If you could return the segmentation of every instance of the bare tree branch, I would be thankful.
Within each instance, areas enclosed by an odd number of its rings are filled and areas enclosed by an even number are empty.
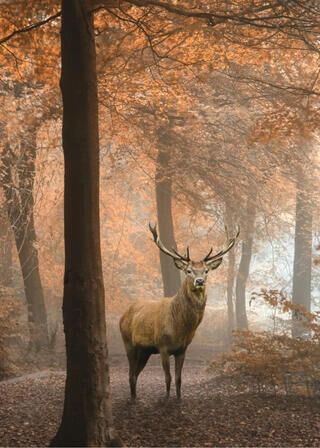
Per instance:
[[[219,12],[213,11],[206,12],[201,10],[189,9],[159,0],[105,0],[97,7],[90,12],[94,12],[104,9],[111,11],[113,9],[121,9],[121,4],[125,3],[141,7],[153,7],[163,9],[170,13],[188,18],[196,18],[207,21],[210,26],[216,26],[216,25],[229,22],[235,25],[249,25],[260,29],[293,30],[296,37],[303,37],[298,33],[301,31],[318,34],[320,27],[320,7],[315,3],[310,2],[306,5],[302,2],[298,0],[290,0],[290,2],[284,2],[281,0],[275,0],[269,3],[241,9],[232,8],[224,9],[219,7]],[[23,28],[18,29],[0,39],[0,45],[8,41],[17,34],[25,33],[38,28],[56,19],[62,15],[60,10],[57,13],[41,21],[32,24]]]
[[[28,32],[38,28],[56,19],[61,16],[61,11],[58,11],[57,13],[41,21],[33,23],[32,25],[27,26],[23,28],[17,29],[8,35],[0,39],[0,45],[1,45],[8,41],[16,35]]]
[[[302,29],[309,30],[316,28],[319,30],[319,22],[316,15],[320,16],[320,7],[311,5],[307,6],[298,1],[284,2],[280,0],[276,0],[272,3],[264,4],[253,7],[244,8],[241,10],[233,8],[223,10],[221,7],[221,12],[210,11],[206,12],[192,9],[190,10],[159,0],[126,0],[126,2],[140,7],[155,7],[166,10],[171,13],[189,18],[197,18],[207,20],[210,26],[215,26],[222,23],[230,22],[235,24],[248,25],[260,28],[271,29],[284,29],[288,27],[294,27],[300,24]]]

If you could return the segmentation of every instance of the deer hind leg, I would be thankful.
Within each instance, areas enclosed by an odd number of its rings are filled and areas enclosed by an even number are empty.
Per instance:
[[[129,382],[130,386],[131,398],[134,399],[136,398],[136,384],[137,380],[136,369],[136,348],[132,348],[127,351],[127,355],[129,363]]]
[[[171,378],[170,369],[170,360],[168,352],[163,350],[163,351],[160,352],[162,362],[162,366],[165,374],[166,388],[166,394],[167,398],[169,397],[170,393]]]
[[[175,356],[175,376],[176,394],[178,399],[182,398],[181,397],[181,375],[182,369],[184,362],[185,357],[185,353],[181,353],[181,354]]]
[[[129,381],[131,394],[131,398],[134,399],[136,398],[136,386],[138,377],[141,372],[145,366],[151,354],[144,350],[139,348],[132,348],[127,354],[129,362]]]

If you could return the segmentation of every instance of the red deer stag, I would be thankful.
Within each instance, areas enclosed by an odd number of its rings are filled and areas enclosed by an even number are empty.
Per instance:
[[[173,355],[175,359],[175,381],[177,398],[181,398],[181,373],[184,361],[186,349],[193,339],[195,332],[203,317],[207,297],[205,283],[209,271],[218,268],[222,261],[223,257],[234,245],[239,233],[239,227],[233,238],[227,238],[225,249],[212,256],[212,250],[200,261],[190,260],[189,247],[185,256],[180,255],[176,250],[169,251],[163,244],[158,236],[156,226],[148,225],[153,235],[154,241],[161,251],[173,258],[176,267],[185,273],[186,277],[178,292],[174,297],[164,298],[158,302],[152,301],[140,301],[132,304],[120,319],[120,329],[124,343],[129,363],[129,380],[132,400],[136,397],[136,387],[137,379],[152,354],[160,354],[166,382],[167,397],[169,397],[171,380],[169,356]]]

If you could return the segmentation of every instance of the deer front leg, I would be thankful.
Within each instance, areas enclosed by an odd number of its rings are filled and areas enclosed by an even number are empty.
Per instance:
[[[165,375],[167,398],[169,398],[170,392],[171,379],[170,368],[170,359],[167,350],[161,350],[160,352],[162,363],[162,365]]]
[[[176,394],[178,399],[182,398],[181,397],[181,375],[182,369],[184,362],[185,357],[185,353],[181,353],[183,354],[176,355],[175,358],[175,376]]]

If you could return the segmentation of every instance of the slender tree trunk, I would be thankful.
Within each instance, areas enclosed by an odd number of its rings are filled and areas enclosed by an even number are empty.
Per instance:
[[[63,101],[63,144],[65,163],[65,266],[63,312],[67,359],[67,374],[63,415],[59,430],[52,442],[51,446],[107,446],[113,443],[119,445],[114,436],[111,403],[106,329],[105,304],[100,242],[99,197],[99,161],[98,112],[95,45],[92,14],[86,9],[84,0],[62,0],[62,29],[61,33],[62,59],[61,85]]]
[[[0,205],[0,285],[5,288],[13,286],[12,258],[12,249],[11,232],[10,225],[8,219],[7,207],[5,203]]]
[[[172,214],[172,181],[170,171],[170,148],[167,139],[167,135],[165,134],[160,134],[159,141],[159,148],[157,161],[156,178],[156,192],[157,212],[159,233],[165,246],[176,249],[176,244],[174,236],[174,230]],[[160,260],[164,292],[164,296],[167,297],[173,296],[178,290],[181,284],[180,273],[175,267],[171,258],[161,252],[160,253]]]
[[[237,329],[239,330],[248,329],[248,322],[246,308],[246,284],[248,277],[251,258],[252,252],[252,238],[250,238],[242,242],[241,256],[237,278],[236,285],[236,315]]]
[[[228,254],[228,262],[227,285],[227,303],[228,329],[227,327],[228,333],[228,343],[230,347],[232,340],[232,333],[234,329],[235,318],[234,317],[234,305],[233,298],[234,294],[235,272],[235,251],[231,250]],[[227,203],[226,208],[226,224],[229,231],[233,228],[233,221],[231,213],[230,208]]]
[[[9,229],[10,228],[9,224],[6,204],[2,203],[0,206],[0,300],[3,307],[10,296],[12,299],[12,264],[11,241]],[[4,339],[7,334],[8,328],[8,323],[2,318],[0,321],[0,376],[9,372],[10,370],[10,356],[9,352],[5,346]]]
[[[10,224],[8,218],[8,210],[5,197],[1,192],[0,195],[0,262],[0,284],[4,287],[12,287],[12,249],[11,238],[11,232],[9,232]],[[4,122],[0,122],[0,139],[5,146],[7,138],[6,126]],[[0,184],[4,186],[5,176],[4,161],[0,161]]]
[[[246,308],[246,285],[249,274],[250,264],[252,255],[253,237],[254,233],[256,212],[255,201],[255,194],[254,197],[248,198],[244,225],[242,227],[243,229],[242,236],[243,234],[241,256],[236,283],[236,324],[238,330],[248,329],[248,322]]]
[[[235,254],[233,249],[228,254],[228,262],[227,285],[227,293],[228,327],[228,342],[231,343],[232,337],[232,333],[234,329],[234,305],[233,300],[235,272]]]
[[[20,140],[20,150],[18,155],[11,149],[8,141],[6,145],[3,157],[3,185],[9,219],[13,231],[23,278],[25,294],[28,308],[28,317],[30,336],[30,348],[36,351],[48,347],[49,340],[48,335],[47,318],[43,291],[40,274],[38,253],[36,245],[37,241],[34,222],[34,201],[33,192],[35,173],[36,147],[36,128],[26,130]]]
[[[296,205],[296,219],[295,232],[294,253],[293,280],[292,301],[294,305],[300,305],[304,307],[306,311],[310,311],[311,305],[311,283],[312,261],[312,204],[310,194],[310,182],[307,175],[301,171],[298,173],[297,182]],[[306,328],[302,325],[303,319],[302,313],[298,309],[293,312],[292,319],[293,317],[292,337],[301,337],[307,334]]]

